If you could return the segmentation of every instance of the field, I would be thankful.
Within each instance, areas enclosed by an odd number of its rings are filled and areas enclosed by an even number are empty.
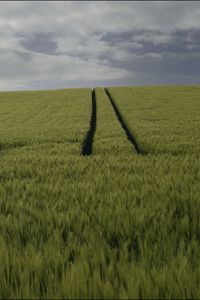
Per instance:
[[[0,298],[180,298],[200,298],[200,148],[200,138],[198,133],[200,128],[200,87],[196,86],[170,87],[130,87],[96,88],[94,92],[90,89],[70,89],[50,91],[8,92],[0,93]],[[127,128],[126,133],[113,107],[113,100]],[[87,142],[91,144],[90,155],[83,155],[83,149]],[[95,105],[92,110],[92,94]],[[127,138],[127,131],[131,137]]]
[[[146,153],[170,153],[174,154],[189,153],[198,153],[200,149],[200,137],[199,132],[200,128],[199,113],[199,101],[200,87],[195,86],[185,87],[176,86],[176,87],[156,87],[133,88],[112,88],[108,89],[111,95],[120,109],[123,116],[137,140],[141,150]]]

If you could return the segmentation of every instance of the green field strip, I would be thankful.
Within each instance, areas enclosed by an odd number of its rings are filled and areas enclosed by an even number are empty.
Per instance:
[[[94,154],[108,155],[125,155],[131,153],[136,153],[132,146],[127,139],[121,126],[117,119],[109,100],[103,88],[96,88],[95,90],[97,106],[97,118],[96,133],[94,139],[94,144],[93,146],[94,150]]]
[[[200,95],[200,87],[176,87],[169,87],[136,87],[110,88],[108,89],[111,94],[131,132],[138,142],[140,148],[146,153],[166,153],[181,154],[189,152],[194,153],[200,153],[200,137],[199,133],[200,127],[200,116],[199,111],[200,107],[200,103],[199,99]]]
[[[86,131],[87,131],[91,107],[91,89],[70,89],[68,90],[40,91],[20,92],[14,92],[0,93],[0,148],[4,150],[37,143],[57,143],[76,144],[77,151],[80,151],[82,142]]]

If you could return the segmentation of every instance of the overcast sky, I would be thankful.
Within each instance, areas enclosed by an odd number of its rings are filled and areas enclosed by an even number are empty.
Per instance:
[[[116,2],[103,1],[45,2],[34,1],[30,2],[5,2],[0,2],[0,90],[37,89],[43,89],[88,86],[115,85],[194,84],[200,83],[200,2],[153,1],[131,2],[126,1]]]

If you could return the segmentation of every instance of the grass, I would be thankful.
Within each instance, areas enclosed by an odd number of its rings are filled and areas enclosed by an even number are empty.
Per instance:
[[[134,148],[132,146],[127,140],[126,136],[120,124],[117,119],[113,109],[103,88],[96,88],[95,93],[96,93],[97,109],[97,128],[95,136],[94,145],[94,155],[97,156],[99,155],[104,156],[108,155],[108,159],[116,155],[122,154],[122,156],[129,152],[131,154],[136,153]]]
[[[1,148],[12,148],[17,146],[34,145],[42,143],[55,143],[78,144],[77,149],[88,127],[88,121],[90,114],[90,105],[91,89],[69,89],[67,90],[41,91],[7,92],[1,93],[0,102],[0,142]]]
[[[200,137],[199,133],[200,127],[199,109],[200,105],[199,102],[200,86],[168,86],[164,87],[150,87],[110,88],[109,90],[116,103],[119,107],[126,121],[137,140],[142,150],[148,153],[172,153],[176,154],[185,153],[199,153],[200,149]]]
[[[6,115],[1,127],[0,138],[2,149],[0,155],[0,298],[166,298],[200,298],[200,208],[199,199],[200,163],[198,155],[198,139],[188,150],[176,154],[163,148],[143,156],[136,153],[126,136],[103,89],[98,87],[96,91],[97,118],[96,131],[94,137],[92,156],[80,156],[82,143],[88,129],[91,110],[91,90],[68,90],[49,92],[21,92],[0,94],[0,121]],[[110,89],[121,111],[131,125],[131,119],[117,96],[118,90]],[[135,100],[130,105],[131,99],[135,99],[135,92],[133,88],[123,88],[124,95],[129,94],[129,107],[134,115]],[[190,98],[197,99],[198,88]],[[13,141],[24,146],[12,147]],[[189,138],[186,128],[185,139]],[[161,137],[160,145],[165,145]],[[176,97],[176,88],[172,94]],[[30,124],[28,130],[24,124]]]

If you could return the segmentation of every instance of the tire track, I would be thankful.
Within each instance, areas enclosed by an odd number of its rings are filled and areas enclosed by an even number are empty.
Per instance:
[[[90,127],[87,133],[83,142],[83,146],[82,149],[81,154],[85,156],[87,155],[88,156],[92,154],[92,152],[93,140],[96,129],[96,100],[95,91],[93,88],[92,95],[92,110],[90,122]]]
[[[0,143],[0,154],[7,152],[7,151],[15,149],[20,148],[26,147],[28,145],[25,143],[19,142],[15,142],[12,144],[4,144]]]
[[[108,97],[115,112],[117,118],[125,132],[128,140],[131,142],[135,149],[138,155],[144,155],[144,152],[140,149],[138,144],[135,138],[130,131],[123,118],[120,112],[120,111],[114,101],[111,95],[107,89],[106,87],[105,90],[105,91]]]

